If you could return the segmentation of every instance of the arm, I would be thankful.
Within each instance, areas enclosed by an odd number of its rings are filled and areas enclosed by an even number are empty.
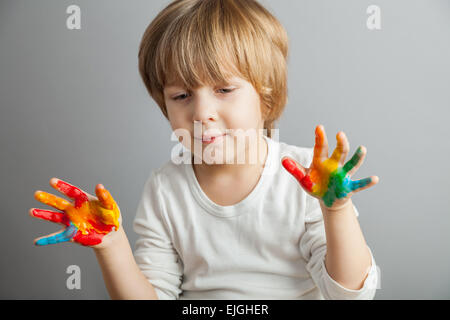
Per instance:
[[[360,300],[373,299],[375,295],[378,278],[377,266],[369,247],[367,247],[371,258],[371,267],[364,281],[363,285],[360,289],[356,290],[348,288],[335,280],[327,270],[325,262],[328,249],[327,243],[329,236],[325,234],[325,229],[324,215],[318,200],[306,194],[305,232],[302,234],[299,245],[299,249],[307,263],[306,268],[312,277],[325,299],[354,300]],[[357,209],[353,207],[353,211],[358,215]],[[339,261],[343,266],[346,261]]]
[[[361,289],[371,266],[371,256],[362,232],[351,200],[349,200],[346,205],[338,209],[334,210],[327,207],[321,203],[321,207],[323,215],[326,239],[327,252],[325,258],[325,264],[328,274],[336,281],[343,286],[350,289],[357,290]]]
[[[34,208],[29,211],[31,216],[63,225],[64,229],[59,232],[35,239],[35,245],[42,246],[64,242],[73,242],[84,246],[93,248],[99,262],[109,294],[114,299],[158,299],[157,295],[151,283],[149,283],[138,267],[134,258],[127,238],[121,224],[120,209],[109,192],[101,184],[97,184],[95,197],[72,185],[55,177],[49,181],[51,186],[73,200],[69,201],[42,191],[36,191],[35,198],[39,201],[61,211],[42,210]]]
[[[303,254],[308,261],[308,267],[324,293],[328,298],[341,297],[356,298],[366,296],[363,292],[373,284],[366,284],[366,278],[370,277],[370,282],[376,280],[372,255],[365,241],[357,219],[355,210],[351,200],[353,194],[368,188],[378,183],[378,177],[374,176],[356,181],[349,179],[361,165],[366,155],[365,147],[359,147],[356,153],[348,162],[344,163],[349,150],[349,143],[344,133],[337,133],[337,146],[332,155],[328,159],[328,144],[323,126],[317,126],[316,131],[316,139],[311,167],[306,168],[289,157],[282,158],[282,163],[285,169],[295,177],[306,192],[317,200],[311,202],[306,221],[306,232],[301,243],[301,249]]]
[[[105,247],[93,248],[101,269],[105,283],[111,299],[131,299],[136,300],[140,299],[157,300],[158,298],[154,288],[150,282],[146,278],[136,264],[129,242],[123,228],[120,228],[116,236],[110,245]]]
[[[173,243],[173,231],[168,222],[167,211],[162,198],[162,182],[157,173],[153,170],[151,175],[145,184],[141,199],[138,206],[136,215],[133,224],[133,231],[139,236],[135,244],[134,257],[137,265],[145,277],[153,286],[159,299],[162,300],[177,300],[182,292],[183,263]]]
[[[141,199],[138,205],[136,216],[133,222],[133,229],[139,236],[136,242],[133,254],[128,240],[122,226],[113,238],[108,239],[94,248],[96,256],[101,268],[106,286],[112,299],[152,299],[169,300],[178,299],[181,289],[182,268],[181,261],[173,245],[169,229],[165,221],[165,209],[161,203],[160,194],[161,182],[152,170],[151,176],[145,184]]]

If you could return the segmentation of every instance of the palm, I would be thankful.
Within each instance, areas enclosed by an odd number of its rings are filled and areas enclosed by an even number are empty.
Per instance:
[[[331,157],[328,158],[328,144],[325,132],[322,126],[316,127],[316,139],[312,164],[309,168],[305,168],[290,158],[286,157],[282,159],[282,163],[286,170],[292,174],[309,194],[321,200],[328,207],[337,207],[348,200],[353,194],[374,185],[378,182],[378,177],[374,176],[356,181],[351,180],[350,178],[362,164],[366,153],[364,147],[359,147],[356,152],[350,160],[344,164],[349,149],[348,142],[344,134],[337,134],[337,145]]]
[[[112,232],[113,230],[117,231],[121,222],[120,211],[116,203],[108,191],[102,185],[98,184],[95,191],[98,198],[92,196],[78,188],[58,179],[54,178],[49,181],[51,186],[73,200],[73,203],[44,191],[36,191],[35,196],[36,200],[60,210],[61,212],[32,208],[30,211],[31,216],[39,218],[64,225],[64,229],[56,233],[35,239],[35,245],[46,245],[69,241],[78,243],[85,246],[92,246],[99,245],[103,241],[105,236]]]

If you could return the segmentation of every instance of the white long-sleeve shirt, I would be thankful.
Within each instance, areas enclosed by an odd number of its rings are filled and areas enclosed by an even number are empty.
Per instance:
[[[375,294],[378,277],[376,266],[371,250],[372,264],[363,286],[360,290],[347,289],[332,279],[325,268],[324,259],[327,250],[323,218],[318,200],[305,192],[295,178],[280,165],[281,157],[290,156],[305,167],[309,167],[313,156],[313,149],[289,145],[264,136],[268,144],[268,154],[263,173],[256,186],[246,198],[233,206],[221,206],[210,200],[200,187],[191,164],[175,164],[170,160],[160,168],[152,171],[146,182],[133,225],[134,230],[139,236],[135,246],[134,256],[140,269],[156,290],[159,299],[305,299],[372,299]]]

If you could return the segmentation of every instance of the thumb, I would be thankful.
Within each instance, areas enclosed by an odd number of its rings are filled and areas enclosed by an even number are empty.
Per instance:
[[[284,168],[297,179],[297,180],[307,191],[311,192],[312,188],[312,182],[309,177],[306,173],[306,169],[300,164],[296,162],[296,161],[289,157],[283,157],[281,161]]]
[[[101,184],[97,184],[95,191],[96,194],[99,200],[103,207],[107,209],[112,210],[113,208],[114,201],[111,195],[108,190],[106,190],[104,186]]]

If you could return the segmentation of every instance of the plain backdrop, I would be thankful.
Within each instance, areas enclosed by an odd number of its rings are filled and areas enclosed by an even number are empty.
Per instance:
[[[36,201],[32,195],[38,189],[59,194],[48,185],[51,177],[59,177],[93,194],[96,183],[104,183],[121,207],[124,228],[133,247],[136,240],[132,225],[144,183],[152,170],[168,161],[175,142],[170,140],[171,129],[156,104],[149,96],[139,76],[137,53],[142,34],[150,22],[170,1],[140,0],[129,1],[107,0],[40,1],[4,0],[0,2],[0,154],[1,240],[0,299],[109,299],[93,250],[70,243],[41,247],[33,246],[33,238],[60,230],[61,226],[29,217],[28,210],[33,207],[50,208]],[[381,272],[381,288],[377,290],[376,299],[450,299],[450,192],[449,188],[450,120],[450,2],[446,0],[319,0],[266,0],[261,2],[284,24],[290,38],[289,69],[289,101],[279,123],[280,141],[300,146],[313,147],[316,124],[324,124],[332,150],[335,146],[335,134],[342,129],[348,136],[352,154],[360,144],[368,148],[367,158],[355,178],[379,175],[380,184],[353,197],[360,214],[359,222]],[[66,8],[73,3],[81,7],[81,30],[68,30]],[[70,290],[66,288],[67,267],[75,264],[81,269],[81,289]],[[381,10],[381,30],[369,30],[366,25],[369,5],[378,5]]]

